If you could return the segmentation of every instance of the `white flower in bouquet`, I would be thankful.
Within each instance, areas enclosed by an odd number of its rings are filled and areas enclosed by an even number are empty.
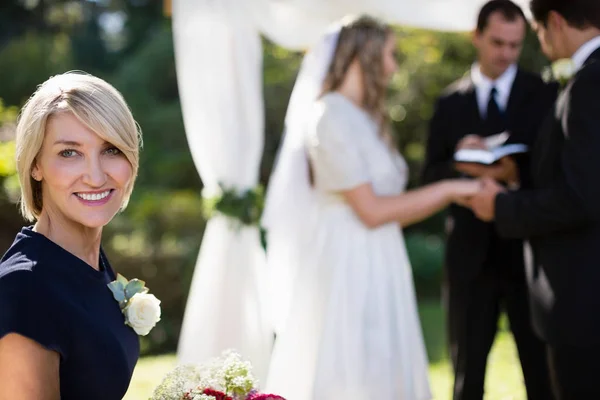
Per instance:
[[[246,395],[257,383],[252,373],[252,366],[250,362],[242,360],[241,355],[233,351],[227,351],[225,361],[223,366],[225,383],[230,390],[235,394],[242,394]]]
[[[156,388],[153,397],[149,400],[286,400],[278,395],[261,393],[256,389],[257,383],[252,374],[252,366],[248,361],[243,361],[240,355],[234,351],[229,350],[222,353],[221,357],[215,358],[204,365],[196,367],[190,366],[179,367],[167,375],[161,384]]]
[[[182,365],[177,367],[165,376],[159,386],[155,390],[150,400],[181,400],[185,394],[197,385],[200,380],[200,374],[197,367],[192,365]],[[210,397],[202,400],[215,400],[210,398]]]
[[[200,386],[213,388],[235,396],[244,397],[255,387],[257,382],[252,374],[252,365],[248,362],[242,360],[241,355],[232,350],[228,350],[223,353],[221,357],[213,359],[204,368],[200,370],[201,376]]]
[[[154,295],[146,293],[138,293],[132,297],[126,311],[127,313],[128,323],[135,331],[138,335],[143,336],[148,334],[160,320],[161,314],[160,302]]]
[[[215,396],[205,394],[201,391],[197,389],[193,389],[195,390],[190,391],[186,399],[193,400],[217,400]]]

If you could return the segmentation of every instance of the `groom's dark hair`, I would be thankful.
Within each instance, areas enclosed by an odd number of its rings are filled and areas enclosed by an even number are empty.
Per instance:
[[[514,22],[521,17],[525,23],[526,22],[526,18],[522,9],[516,4],[510,0],[490,0],[481,9],[478,16],[477,25],[477,29],[479,32],[483,32],[487,26],[491,15],[497,12],[501,13],[501,14],[506,21]]]
[[[550,11],[554,11],[562,15],[570,26],[579,29],[584,29],[590,27],[594,27],[600,29],[600,0],[531,0],[530,7],[535,20],[542,23],[546,27]]]

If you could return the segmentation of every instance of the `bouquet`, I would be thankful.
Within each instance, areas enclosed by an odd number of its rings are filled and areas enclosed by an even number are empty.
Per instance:
[[[155,390],[150,400],[285,400],[282,396],[261,393],[256,389],[257,383],[252,374],[252,367],[250,363],[242,360],[241,356],[233,350],[227,350],[219,357],[202,366],[186,365],[178,367],[167,375]]]

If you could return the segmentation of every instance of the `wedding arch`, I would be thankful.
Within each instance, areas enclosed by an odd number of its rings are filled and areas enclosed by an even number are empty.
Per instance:
[[[366,13],[394,24],[448,31],[465,31],[473,29],[479,9],[487,0],[166,0],[172,9],[175,55],[180,97],[186,133],[193,159],[209,196],[219,192],[222,187],[243,191],[254,188],[258,183],[264,136],[261,34],[281,46],[295,50],[308,49],[330,23],[346,15]],[[179,363],[202,362],[228,348],[235,348],[251,361],[259,378],[264,378],[273,337],[269,319],[264,310],[265,261],[257,227],[250,225],[234,225],[230,218],[217,214],[208,221],[198,258],[192,284],[194,291],[189,294],[178,353]],[[527,11],[529,0],[516,0]]]

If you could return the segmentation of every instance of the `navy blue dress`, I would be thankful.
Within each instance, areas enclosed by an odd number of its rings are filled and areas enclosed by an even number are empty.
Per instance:
[[[24,227],[0,262],[0,338],[12,332],[23,335],[60,354],[60,388],[61,400],[119,400],[123,398],[128,388],[134,368],[139,356],[139,339],[134,330],[124,324],[124,318],[107,285],[116,278],[102,251],[100,256],[102,269],[98,271],[44,236]]]

